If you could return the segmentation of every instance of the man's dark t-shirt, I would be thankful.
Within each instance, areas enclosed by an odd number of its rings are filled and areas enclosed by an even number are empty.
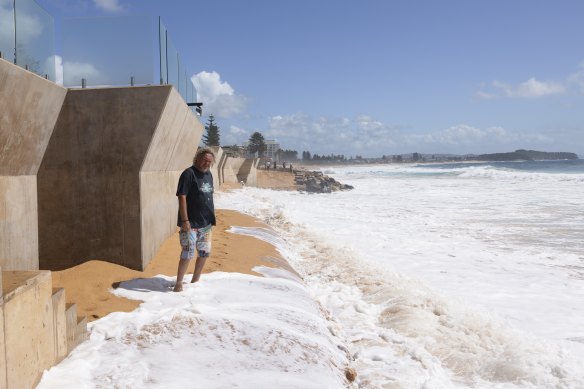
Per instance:
[[[176,195],[186,195],[187,211],[191,228],[202,228],[210,225],[215,225],[216,223],[213,199],[213,179],[212,175],[209,171],[205,172],[201,172],[193,166],[184,170],[179,179]],[[179,212],[177,226],[181,226],[180,210]]]

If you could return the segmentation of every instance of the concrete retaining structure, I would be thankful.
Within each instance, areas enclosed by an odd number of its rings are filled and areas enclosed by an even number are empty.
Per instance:
[[[260,159],[244,159],[240,166],[238,170],[237,177],[238,181],[241,182],[243,181],[246,185],[251,186],[257,186],[257,167],[259,163]]]
[[[7,389],[6,374],[6,350],[5,341],[4,318],[4,300],[3,296],[2,273],[2,269],[0,265],[0,389]]]
[[[38,269],[39,263],[37,209],[37,173],[66,95],[67,90],[55,84],[0,58],[0,106],[2,110],[0,118],[0,265],[5,270],[31,270]]]
[[[184,168],[190,166],[202,133],[203,127],[171,85],[158,86],[69,90],[38,173],[39,233],[39,247],[40,267],[44,269],[61,270],[94,259],[103,260],[142,271],[150,261],[162,242],[176,230],[177,203],[175,193],[178,177]]]
[[[215,163],[210,169],[214,179],[214,185],[218,187],[223,184],[235,184],[243,182],[251,186],[256,186],[256,175],[257,167],[259,163],[259,159],[247,159],[232,157],[226,154],[221,147],[211,147],[215,154]]]
[[[39,381],[44,371],[62,360],[74,347],[87,338],[86,318],[78,318],[74,309],[71,313],[75,317],[74,326],[67,325],[65,303],[65,291],[61,289],[53,289],[50,271],[3,271],[0,280],[0,360],[0,389],[24,389],[33,388]],[[72,330],[74,334],[73,339],[67,339],[67,333]],[[76,324],[80,322],[84,323],[81,327]]]

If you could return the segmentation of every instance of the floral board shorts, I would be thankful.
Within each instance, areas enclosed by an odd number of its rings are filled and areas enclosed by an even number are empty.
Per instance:
[[[197,256],[200,257],[205,258],[209,256],[211,252],[211,233],[212,225],[197,229],[192,229],[188,231],[180,231],[179,236],[182,249],[180,257],[181,260],[192,260],[195,255],[195,251],[197,252]]]

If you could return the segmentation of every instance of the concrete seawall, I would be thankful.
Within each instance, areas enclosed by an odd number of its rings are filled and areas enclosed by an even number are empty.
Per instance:
[[[0,58],[0,105],[1,109],[0,122],[0,266],[5,270],[33,270],[39,267],[37,208],[37,173],[62,106],[67,90],[30,72],[24,70]]]
[[[175,231],[177,207],[175,192],[178,178],[183,169],[191,165],[203,131],[203,126],[176,91],[170,85],[92,89],[66,89],[0,59],[0,105],[3,109],[0,121],[0,263],[4,270],[60,270],[94,259],[104,260],[138,270],[144,269],[164,241]],[[255,186],[257,161],[228,156],[221,148],[215,148],[217,159],[213,171],[216,185],[244,182]]]
[[[100,259],[138,270],[144,270],[161,243],[173,233],[175,224],[172,220],[177,208],[174,192],[178,175],[190,162],[202,133],[202,125],[171,86],[69,90],[38,174],[39,232],[40,268],[54,270],[67,268],[93,259]]]
[[[256,186],[256,172],[259,159],[247,159],[229,156],[224,151],[221,147],[211,147],[215,153],[215,163],[211,169],[214,179],[215,186],[219,186],[225,184],[237,184],[243,182],[251,186]]]

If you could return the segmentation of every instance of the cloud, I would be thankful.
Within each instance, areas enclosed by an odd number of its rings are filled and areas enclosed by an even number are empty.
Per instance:
[[[110,13],[118,13],[123,11],[124,9],[118,0],[94,0],[94,3],[96,7]]]
[[[513,85],[496,80],[490,83],[492,90],[488,91],[483,90],[479,90],[476,95],[482,99],[492,99],[500,97],[517,98],[535,99],[554,95],[558,95],[566,93],[567,88],[561,83],[550,81],[539,81],[534,77],[528,78],[528,80],[517,85]]]
[[[60,85],[63,85],[63,64],[62,57],[57,55],[55,57],[55,74],[56,78],[55,82]]]
[[[230,125],[229,129],[226,131],[220,128],[221,138],[221,145],[234,145],[241,144],[248,139],[251,133],[240,127],[234,125]]]
[[[20,11],[18,17],[18,43],[24,45],[29,44],[37,38],[42,35],[45,26],[40,18],[34,14],[29,14],[24,11]],[[14,16],[12,6],[12,1],[8,2],[0,0],[0,43],[9,47],[14,48]]]
[[[498,126],[480,128],[465,124],[461,124],[437,131],[413,133],[411,129],[398,125],[390,125],[367,115],[361,115],[354,118],[340,118],[312,117],[303,113],[280,115],[269,117],[267,130],[260,130],[267,139],[275,139],[285,148],[301,151],[307,150],[314,154],[343,154],[347,157],[353,155],[376,156],[407,153],[416,151],[426,153],[441,153],[448,152],[460,154],[506,151],[522,148],[534,148],[559,144],[552,133],[546,134],[514,132]]]
[[[493,81],[492,85],[496,88],[500,89],[507,97],[534,98],[538,98],[550,95],[559,94],[563,94],[565,91],[565,87],[559,83],[551,82],[545,82],[539,81],[533,77],[517,86],[514,86],[497,81]]]
[[[343,153],[348,156],[358,154],[368,155],[378,153],[381,149],[386,149],[395,145],[394,139],[398,134],[395,126],[388,126],[366,115],[359,116],[354,119],[347,118],[313,117],[303,113],[278,115],[268,118],[268,129],[265,134],[266,138],[275,139],[285,148],[291,148],[303,151],[307,150],[319,154],[338,154]]]
[[[584,94],[584,62],[582,62],[579,67],[578,71],[572,74],[568,77],[568,81],[572,84],[577,86],[579,88],[579,92],[583,94]]]
[[[226,118],[243,112],[247,104],[247,97],[235,94],[234,90],[227,81],[222,81],[220,75],[216,71],[210,72],[203,71],[191,77],[191,79],[197,90],[197,97],[198,101],[203,102],[203,110],[207,113],[212,114],[220,118]]]
[[[532,145],[540,145],[554,143],[553,139],[543,134],[531,133],[510,132],[501,127],[490,127],[483,129],[464,124],[460,124],[452,127],[431,133],[419,134],[410,134],[403,137],[404,144],[412,146],[417,146],[427,150],[445,148],[451,150],[456,149],[463,153],[472,152],[482,152],[491,148],[499,148],[503,146],[510,148],[521,147]]]
[[[62,72],[63,76],[63,84],[66,86],[80,86],[82,78],[84,78],[91,84],[96,85],[92,80],[101,79],[102,75],[98,69],[94,65],[89,63],[85,63],[73,62],[65,61],[62,66],[63,68]]]

